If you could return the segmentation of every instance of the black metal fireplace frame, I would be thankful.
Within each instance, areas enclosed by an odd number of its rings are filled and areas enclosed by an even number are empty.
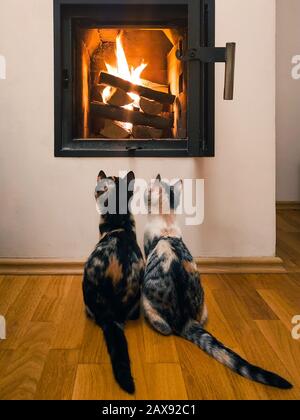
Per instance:
[[[54,73],[55,133],[55,157],[62,157],[204,157],[213,157],[215,152],[215,61],[226,61],[225,49],[212,48],[215,44],[215,0],[72,0],[54,0]],[[142,5],[146,7],[167,6],[188,6],[188,56],[181,58],[187,60],[188,66],[188,139],[178,140],[106,140],[74,139],[72,133],[72,113],[73,105],[72,88],[66,88],[72,77],[72,37],[71,16],[65,17],[65,7],[80,11],[82,6],[81,18],[87,5],[91,7],[106,6],[133,6]],[[201,49],[209,55],[202,62],[198,56]]]

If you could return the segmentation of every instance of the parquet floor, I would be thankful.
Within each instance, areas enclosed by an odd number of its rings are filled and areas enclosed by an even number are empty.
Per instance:
[[[10,277],[0,277],[0,313],[6,316],[8,328],[8,339],[0,342],[0,399],[132,399],[300,399],[300,341],[293,340],[291,336],[292,325],[291,321],[294,315],[300,314],[300,212],[278,212],[278,253],[284,260],[289,273],[277,275],[203,275],[210,315],[208,329],[226,344],[254,363],[278,373],[290,380],[295,386],[294,390],[284,392],[255,384],[237,376],[204,354],[195,346],[176,337],[162,337],[150,329],[142,320],[128,324],[126,330],[137,391],[133,398],[122,392],[114,381],[101,330],[85,317],[82,301],[80,277],[65,276],[37,277],[32,276]]]

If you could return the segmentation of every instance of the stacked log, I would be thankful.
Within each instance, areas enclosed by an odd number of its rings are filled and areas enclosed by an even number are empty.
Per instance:
[[[92,97],[92,101],[90,105],[93,119],[99,118],[101,121],[105,120],[104,127],[100,130],[100,135],[105,138],[114,139],[126,139],[130,137],[141,139],[158,139],[163,137],[164,133],[170,132],[174,124],[173,113],[168,112],[176,97],[168,92],[159,85],[155,90],[156,84],[149,82],[145,86],[134,84],[128,81],[105,72],[101,72],[99,79],[99,86],[108,86],[111,88],[109,96],[105,98],[105,104],[102,99],[103,95],[103,89],[96,92]],[[134,102],[133,95],[129,94],[132,93],[140,96],[139,109]],[[125,129],[123,123],[127,123],[132,124],[132,130]]]

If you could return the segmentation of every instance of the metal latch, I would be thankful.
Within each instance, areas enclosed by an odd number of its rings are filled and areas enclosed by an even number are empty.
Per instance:
[[[204,63],[218,63],[222,62],[226,63],[225,70],[224,97],[225,100],[233,100],[234,86],[235,61],[236,43],[227,43],[225,48],[220,47],[201,47],[197,48],[189,49],[186,54],[182,54],[181,50],[177,50],[176,57],[181,61],[200,61]]]

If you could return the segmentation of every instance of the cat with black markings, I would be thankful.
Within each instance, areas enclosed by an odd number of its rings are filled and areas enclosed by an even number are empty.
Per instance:
[[[158,176],[155,182],[150,185],[148,193],[149,217],[149,222],[145,230],[145,252],[147,259],[142,292],[142,304],[145,316],[154,329],[165,336],[173,334],[191,341],[215,359],[241,376],[265,385],[276,387],[282,389],[289,389],[293,386],[284,379],[273,373],[266,371],[247,362],[231,350],[227,348],[209,333],[204,328],[208,316],[203,289],[201,285],[200,275],[189,251],[183,241],[181,232],[176,221],[175,211],[179,204],[182,190],[182,181],[178,182],[172,186],[165,182]],[[169,209],[169,214],[164,214],[163,209]]]
[[[98,211],[100,215],[100,240],[85,266],[83,282],[83,293],[87,314],[102,328],[110,357],[115,378],[122,389],[129,393],[134,393],[135,389],[134,382],[131,373],[127,342],[124,332],[124,325],[127,320],[134,320],[139,318],[140,310],[140,289],[144,273],[144,260],[136,239],[135,222],[130,210],[130,201],[133,196],[133,187],[135,179],[134,173],[130,172],[124,179],[116,177],[107,177],[102,170],[98,177],[95,195]]]

